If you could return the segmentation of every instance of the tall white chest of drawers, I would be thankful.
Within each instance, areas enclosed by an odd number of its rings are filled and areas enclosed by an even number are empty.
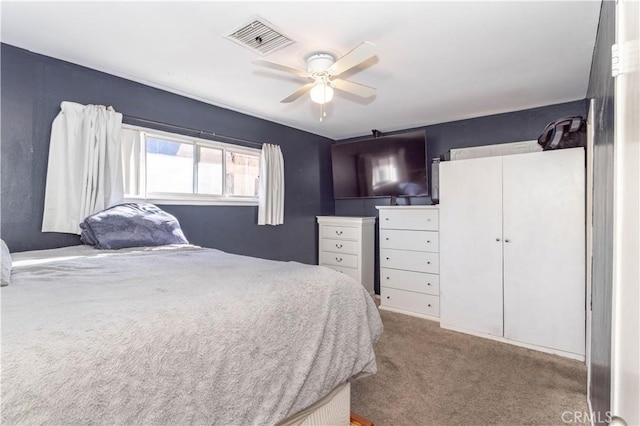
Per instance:
[[[318,264],[328,267],[357,279],[373,297],[374,293],[374,269],[375,217],[318,216],[317,220],[319,224],[319,253]]]
[[[380,282],[381,303],[379,308],[438,321],[439,321],[439,216],[437,206],[378,206],[379,214]]]

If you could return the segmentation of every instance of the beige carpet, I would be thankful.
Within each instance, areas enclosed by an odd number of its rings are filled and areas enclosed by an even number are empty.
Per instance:
[[[376,349],[378,368],[378,374],[355,381],[352,386],[352,411],[373,421],[376,426],[431,425],[566,425],[563,420],[571,420],[572,416],[563,412],[586,412],[586,368],[583,363],[506,344],[442,329],[434,322],[380,310],[385,329]]]

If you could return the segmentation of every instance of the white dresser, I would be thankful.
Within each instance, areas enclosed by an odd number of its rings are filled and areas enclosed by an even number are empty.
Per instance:
[[[381,303],[379,308],[438,321],[439,319],[439,218],[437,206],[378,206],[379,214],[380,280]]]
[[[319,224],[319,255],[318,264],[329,267],[335,270],[353,277],[361,283],[372,296],[374,295],[374,235],[375,217],[318,216],[317,220]]]

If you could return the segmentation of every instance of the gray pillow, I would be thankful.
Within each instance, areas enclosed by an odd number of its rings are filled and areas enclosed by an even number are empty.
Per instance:
[[[82,230],[81,240],[84,244],[93,245],[99,249],[118,249],[130,247],[156,246],[171,244],[188,244],[177,219],[173,216],[152,204],[146,203],[124,203],[109,208],[89,216],[80,225]]]
[[[12,261],[10,253],[8,248],[4,241],[0,239],[1,261],[1,275],[0,286],[8,286],[10,283],[11,275]]]

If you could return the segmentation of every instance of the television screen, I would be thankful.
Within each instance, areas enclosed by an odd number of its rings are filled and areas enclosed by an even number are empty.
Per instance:
[[[334,193],[336,199],[398,196],[411,197],[428,195],[428,186],[426,156],[426,138],[424,130],[406,133],[398,134],[351,142],[335,144],[331,146]]]

